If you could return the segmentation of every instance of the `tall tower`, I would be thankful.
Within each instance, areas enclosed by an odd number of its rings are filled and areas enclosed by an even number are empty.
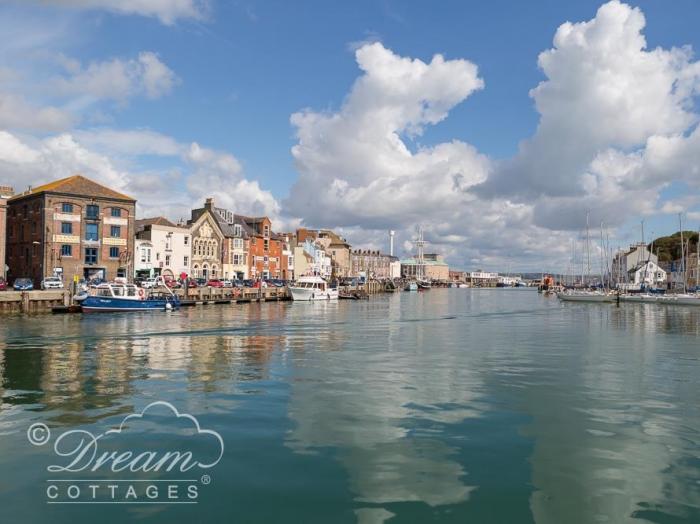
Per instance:
[[[390,242],[390,256],[393,256],[394,254],[394,240],[395,232],[394,230],[390,230],[389,232]]]

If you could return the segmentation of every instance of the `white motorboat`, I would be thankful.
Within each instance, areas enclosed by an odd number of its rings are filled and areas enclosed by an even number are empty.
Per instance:
[[[620,294],[620,302],[639,303],[657,303],[660,297],[660,295],[651,294],[647,293],[637,293],[633,294]]]
[[[292,285],[288,287],[293,301],[304,301],[329,300],[338,299],[338,290],[329,287],[328,283],[322,278],[318,276],[302,276]]]
[[[688,294],[685,293],[681,294],[675,294],[663,295],[659,297],[657,301],[659,304],[676,305],[696,306],[700,306],[700,295],[694,294]]]
[[[614,295],[599,291],[593,291],[578,290],[574,291],[565,291],[557,293],[557,297],[562,301],[583,302],[610,303],[616,301],[616,296]]]

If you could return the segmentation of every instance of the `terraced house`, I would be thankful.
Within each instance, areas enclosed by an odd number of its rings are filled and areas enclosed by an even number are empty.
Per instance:
[[[14,193],[13,188],[8,186],[0,186],[0,278],[6,278],[6,258],[5,254],[6,246],[6,226],[7,204],[7,199],[11,197]]]
[[[7,262],[9,267],[8,278],[28,277],[33,279],[36,287],[47,276],[60,276],[67,283],[75,277],[90,279],[97,278],[110,280],[116,277],[126,277],[133,274],[134,226],[136,200],[80,175],[75,175],[28,190],[7,200]]]

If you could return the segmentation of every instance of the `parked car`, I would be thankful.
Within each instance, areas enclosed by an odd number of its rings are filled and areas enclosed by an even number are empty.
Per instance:
[[[218,288],[223,288],[224,286],[223,281],[216,279],[211,279],[205,284],[209,287]]]
[[[242,281],[244,287],[253,287],[254,285],[254,281],[250,279],[247,279]]]
[[[152,289],[156,284],[157,279],[154,277],[153,277],[145,279],[141,284],[141,287],[145,289]]]
[[[24,291],[33,290],[34,288],[32,279],[26,278],[18,278],[14,280],[13,289],[16,291]]]
[[[4,278],[0,277],[0,291],[4,291],[7,290],[7,283]]]
[[[195,279],[188,279],[188,288],[196,288],[200,287],[200,286],[197,280]]]
[[[177,280],[170,278],[165,280],[165,284],[168,288],[173,289],[178,289],[182,287],[182,283]]]
[[[225,279],[221,281],[224,288],[229,288],[233,287],[233,284],[231,280]]]
[[[201,287],[206,287],[208,281],[206,280],[208,279],[200,278],[196,278],[195,280],[198,286]]]
[[[41,285],[41,289],[45,290],[48,289],[63,289],[64,287],[62,280],[58,277],[47,277],[42,280]]]
[[[233,280],[232,283],[233,287],[240,288],[246,287],[245,286],[244,281],[240,280]]]

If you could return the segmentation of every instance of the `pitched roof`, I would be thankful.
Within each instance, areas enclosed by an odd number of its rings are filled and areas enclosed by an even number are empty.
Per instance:
[[[142,229],[149,225],[156,225],[172,227],[176,227],[178,226],[164,217],[160,216],[158,217],[154,217],[142,219],[137,219],[135,222],[136,229]]]
[[[75,175],[73,176],[51,182],[31,189],[15,196],[12,200],[45,192],[50,192],[98,198],[102,198],[133,201],[137,201],[134,198],[118,192],[104,186],[81,175]]]

